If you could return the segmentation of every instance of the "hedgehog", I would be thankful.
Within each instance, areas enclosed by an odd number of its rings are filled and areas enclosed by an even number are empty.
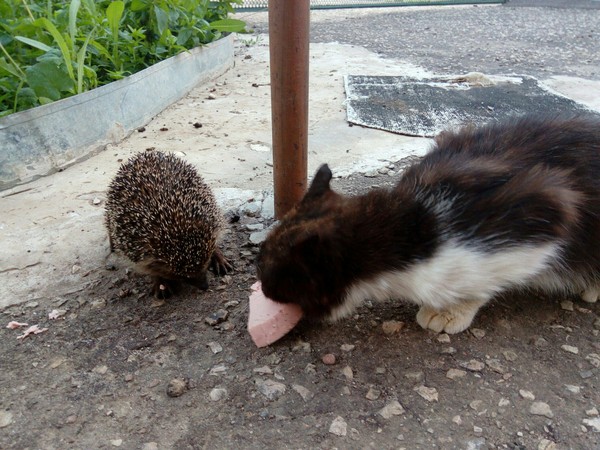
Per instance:
[[[211,190],[193,166],[174,155],[155,151],[148,151],[134,156],[121,166],[107,191],[105,222],[108,232],[111,252],[119,252],[132,262],[136,271],[151,276],[153,280],[152,292],[156,298],[165,299],[175,293],[180,283],[184,282],[204,290],[208,289],[207,271],[209,267],[218,275],[226,274],[232,267],[217,246],[224,225],[223,218]]]

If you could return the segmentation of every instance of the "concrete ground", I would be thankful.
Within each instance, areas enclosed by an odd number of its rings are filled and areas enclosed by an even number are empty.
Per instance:
[[[343,78],[345,74],[407,75],[462,74],[473,71],[491,74],[524,74],[537,76],[548,88],[600,111],[600,64],[597,49],[600,32],[600,11],[574,8],[560,9],[549,7],[514,8],[510,2],[502,6],[420,7],[330,10],[312,11],[311,19],[309,174],[322,162],[328,162],[337,176],[376,169],[403,157],[422,154],[428,147],[428,141],[359,127],[349,127],[345,120]],[[267,13],[239,13],[256,33],[239,36],[235,67],[222,77],[195,89],[148,124],[145,132],[136,132],[119,144],[84,162],[64,171],[0,193],[3,256],[0,260],[0,280],[6,294],[0,298],[0,307],[64,294],[81,288],[82,283],[91,282],[94,270],[103,265],[108,249],[102,218],[105,189],[121,162],[136,152],[151,148],[179,152],[199,168],[208,182],[216,191],[225,209],[236,207],[250,199],[271,191],[270,141],[270,98],[268,58]],[[199,122],[204,126],[196,129],[192,124]]]

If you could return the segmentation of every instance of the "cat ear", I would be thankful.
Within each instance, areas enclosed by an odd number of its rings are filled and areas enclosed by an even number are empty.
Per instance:
[[[308,190],[307,195],[314,196],[319,196],[323,194],[330,189],[329,183],[332,178],[332,173],[330,169],[327,164],[323,164],[317,171]]]

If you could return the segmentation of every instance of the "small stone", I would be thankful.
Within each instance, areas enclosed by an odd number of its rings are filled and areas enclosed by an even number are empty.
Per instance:
[[[306,373],[310,375],[316,375],[316,367],[314,364],[310,363],[308,363],[305,368],[304,371]]]
[[[486,365],[495,372],[498,373],[502,374],[506,372],[506,369],[503,367],[498,359],[488,359],[490,360],[486,360]]]
[[[122,439],[115,439],[110,441],[111,445],[115,447],[120,447],[122,445],[123,441]]]
[[[591,370],[586,370],[584,371],[580,371],[579,374],[582,379],[586,379],[591,378],[594,374],[595,373]]]
[[[366,395],[366,398],[369,400],[376,400],[380,397],[381,393],[381,391],[372,387],[370,387]]]
[[[213,341],[211,343],[210,341],[207,345],[212,352],[214,355],[223,351],[223,347],[218,343]]]
[[[92,301],[91,304],[92,308],[100,309],[105,307],[106,305],[106,300],[102,299],[97,299],[99,300]]]
[[[482,371],[485,366],[486,365],[482,362],[474,359],[470,360],[471,361],[461,363],[460,365],[465,368],[471,371],[478,372]]]
[[[477,328],[471,328],[470,331],[472,335],[478,339],[481,339],[486,336],[484,335],[486,334],[484,330]]]
[[[590,409],[585,411],[586,415],[592,417],[594,417],[599,416],[599,412],[597,408],[595,407],[594,407]]]
[[[124,381],[126,382],[130,382],[134,380],[134,375],[130,373],[128,373],[124,375]]]
[[[292,384],[292,389],[300,395],[305,402],[306,402],[310,400],[315,396],[311,393],[311,391],[304,387],[304,386],[296,384]]]
[[[225,365],[223,364],[219,364],[215,366],[214,366],[210,369],[209,374],[213,376],[220,376],[220,375],[225,373],[227,369]]]
[[[397,333],[403,328],[404,324],[404,322],[402,322],[393,320],[391,321],[387,321],[383,322],[382,327],[384,334],[389,335],[391,335]]]
[[[215,402],[220,401],[226,398],[228,394],[228,391],[224,388],[213,388],[209,394],[209,397],[211,401]]]
[[[545,338],[541,337],[537,337],[533,342],[534,347],[543,348],[548,346],[548,342]]]
[[[346,436],[347,434],[347,424],[344,419],[340,416],[337,416],[333,421],[331,424],[329,428],[329,432],[335,435],[340,436]]]
[[[322,360],[323,363],[327,365],[334,365],[336,362],[336,358],[334,354],[330,353],[328,354],[323,355]]]
[[[548,418],[553,418],[554,416],[548,404],[544,402],[534,402],[531,406],[529,410],[530,413],[534,415],[539,415],[544,416]]]
[[[301,340],[298,340],[294,345],[292,348],[293,351],[300,351],[306,353],[310,353],[311,351],[311,345],[309,342],[305,342]]]
[[[475,411],[480,411],[482,404],[483,406],[483,401],[481,400],[473,400],[473,401],[469,403],[469,407]]]
[[[486,439],[482,437],[472,439],[466,442],[467,446],[466,444],[465,450],[484,450],[488,448],[488,446],[486,443]],[[480,427],[476,427],[474,428],[478,428]]]
[[[226,302],[224,305],[225,308],[228,309],[239,305],[240,303],[240,302],[236,300],[233,300]],[[228,282],[227,284],[229,284]]]
[[[507,351],[502,352],[503,355],[506,360],[511,362],[516,360],[518,356],[517,353],[511,350],[507,350]]]
[[[561,302],[561,307],[563,310],[570,311],[574,311],[574,306],[573,302],[569,300],[566,300]]]
[[[595,318],[597,319],[595,320],[593,325],[595,329],[600,330],[600,317],[597,317],[599,318]]]
[[[519,394],[522,398],[533,401],[534,399],[535,401],[535,396],[532,392],[525,390],[521,390],[523,389],[519,390]]]
[[[265,396],[268,400],[275,400],[285,393],[287,387],[282,383],[277,382],[272,380],[257,380],[256,384],[258,391]]]
[[[575,394],[579,394],[581,390],[581,388],[580,386],[570,385],[566,384],[565,387],[568,391]]]
[[[574,346],[566,345],[562,345],[561,348],[565,351],[574,354],[578,354],[579,352],[578,348]]]
[[[506,398],[501,398],[498,403],[498,406],[501,407],[505,407],[510,405],[510,400]]]
[[[448,378],[454,380],[466,376],[467,372],[463,370],[457,369],[452,368],[447,371],[446,376]]]
[[[600,418],[596,417],[598,418],[588,419],[583,419],[583,423],[591,427],[596,431],[594,432],[600,432]]]
[[[142,450],[158,450],[158,443],[154,442],[147,442],[142,445]]]
[[[537,450],[557,450],[557,446],[556,445],[553,441],[547,439],[543,439],[538,443]]]
[[[345,352],[349,352],[355,349],[355,345],[349,344],[344,344],[340,346],[340,349]]]
[[[66,359],[62,357],[59,357],[55,359],[49,364],[49,368],[51,369],[54,369],[58,367],[64,363]]]
[[[100,365],[102,366],[97,366],[92,369],[92,372],[102,375],[106,374],[108,370],[108,367],[105,365]]]
[[[215,94],[211,93],[209,93],[207,97],[208,100],[213,100],[217,98]]]
[[[75,415],[71,415],[67,417],[65,421],[66,424],[72,424],[76,422],[77,420],[77,416]]]
[[[211,314],[205,318],[205,322],[211,326],[214,326],[223,322],[227,319],[228,315],[229,314],[227,310],[223,309],[219,309],[219,310]]]
[[[273,372],[268,366],[264,366],[262,367],[255,368],[254,367],[253,372],[263,375],[268,375],[273,374]]]
[[[442,333],[437,336],[437,341],[441,343],[450,343],[451,341],[450,336],[446,333]]]
[[[434,401],[438,402],[438,392],[436,388],[432,388],[422,385],[417,387],[416,387],[412,390],[415,390],[421,397],[430,402]]]
[[[397,400],[393,400],[384,406],[378,413],[380,415],[385,419],[389,419],[394,416],[402,415],[406,411],[402,406]]]
[[[350,366],[346,366],[342,369],[342,373],[347,380],[352,380],[353,378],[353,371],[351,367]]]
[[[259,231],[264,229],[264,224],[260,223],[256,223],[252,224],[246,224],[245,227],[248,231]]]
[[[0,428],[4,428],[8,426],[12,423],[13,417],[12,413],[8,411],[4,411],[0,410]]]
[[[188,383],[185,379],[181,378],[176,378],[171,380],[167,386],[166,392],[169,397],[179,397],[184,394],[188,387]]]
[[[220,329],[224,331],[230,331],[234,329],[235,328],[235,324],[229,321],[225,321],[220,325]]]
[[[460,415],[456,415],[452,418],[452,422],[458,425],[460,425],[462,424],[462,420]]]
[[[386,371],[385,367],[376,367],[375,372],[376,374],[380,375],[386,373]]]
[[[585,359],[590,362],[590,364],[596,368],[600,368],[600,355],[593,353],[586,356]]]
[[[242,205],[240,209],[240,213],[249,217],[259,217],[260,215],[261,210],[261,206],[259,202],[251,201],[250,201]]]
[[[48,318],[51,320],[55,320],[59,318],[64,316],[67,312],[67,310],[61,309],[54,309],[48,314]]]
[[[478,433],[479,434],[483,432],[483,429],[481,427],[475,426],[473,428],[474,433]]]
[[[266,238],[269,232],[269,230],[268,229],[260,231],[251,233],[249,239],[250,243],[257,246],[261,244]]]
[[[443,354],[454,354],[457,352],[456,348],[452,347],[447,347],[441,350],[442,355]]]
[[[413,382],[418,383],[422,381],[424,377],[424,373],[421,371],[409,371],[404,374],[404,377],[408,379]]]
[[[72,274],[75,274],[81,271],[81,266],[77,265],[73,265],[71,271]]]

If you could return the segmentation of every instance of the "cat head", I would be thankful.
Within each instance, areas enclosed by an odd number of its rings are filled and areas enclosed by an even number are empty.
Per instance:
[[[319,168],[308,190],[300,203],[285,215],[280,222],[270,233],[262,245],[257,260],[257,270],[264,294],[273,300],[282,303],[294,303],[299,305],[306,316],[319,317],[326,316],[343,301],[340,286],[342,251],[337,246],[339,211],[345,203],[345,198],[330,189],[332,174],[326,163]]]

